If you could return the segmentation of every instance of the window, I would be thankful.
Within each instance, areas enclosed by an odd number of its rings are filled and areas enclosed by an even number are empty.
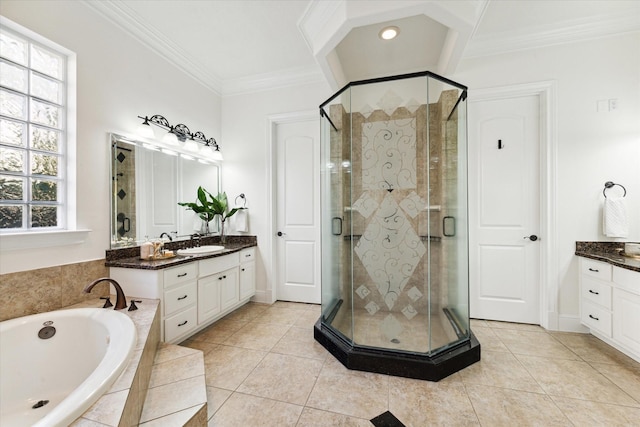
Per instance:
[[[14,24],[0,28],[0,232],[62,230],[68,228],[67,204],[68,165],[66,160],[68,131],[67,108],[69,75],[67,71],[69,52],[31,32]]]

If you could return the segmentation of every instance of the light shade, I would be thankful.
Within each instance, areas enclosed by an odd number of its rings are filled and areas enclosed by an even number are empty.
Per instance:
[[[168,132],[163,138],[163,142],[172,145],[178,145],[179,143],[177,136],[172,132]]]
[[[211,151],[211,158],[216,161],[223,161],[223,156],[218,147],[216,146],[212,146],[210,147]]]
[[[136,132],[139,136],[151,139],[153,139],[155,136],[153,129],[152,129],[147,120],[144,121],[144,122],[137,127]]]

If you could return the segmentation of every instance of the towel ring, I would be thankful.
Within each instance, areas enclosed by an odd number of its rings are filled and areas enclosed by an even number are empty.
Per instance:
[[[243,201],[243,208],[246,208],[246,198],[244,193],[242,193],[236,197],[234,202],[237,206],[238,203],[237,202],[238,198],[241,198]],[[626,190],[625,193],[626,195]]]
[[[626,197],[626,189],[623,185],[611,182],[612,181],[607,181],[606,183],[605,181],[603,192],[604,197],[607,198],[606,194],[606,190],[611,188],[615,186],[620,186],[623,190],[624,192],[623,197]]]

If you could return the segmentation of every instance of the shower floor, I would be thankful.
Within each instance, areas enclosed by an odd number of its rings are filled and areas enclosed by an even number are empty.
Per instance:
[[[418,314],[409,320],[400,312],[384,312],[380,311],[372,315],[363,309],[356,309],[353,318],[354,332],[353,337],[355,344],[362,346],[375,347],[395,350],[425,353],[458,341],[458,337],[445,314],[440,310],[430,316],[423,314]],[[348,338],[351,338],[351,311],[348,304],[342,304],[330,326],[339,331]],[[429,336],[429,327],[432,331]]]

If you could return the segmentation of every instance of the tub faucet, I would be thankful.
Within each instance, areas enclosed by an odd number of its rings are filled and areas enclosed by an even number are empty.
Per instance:
[[[126,298],[123,291],[121,287],[116,280],[107,277],[103,277],[96,280],[87,285],[84,290],[85,293],[90,293],[94,286],[101,282],[106,281],[110,282],[114,287],[116,291],[116,301],[115,305],[114,310],[118,310],[126,308],[127,306]]]

